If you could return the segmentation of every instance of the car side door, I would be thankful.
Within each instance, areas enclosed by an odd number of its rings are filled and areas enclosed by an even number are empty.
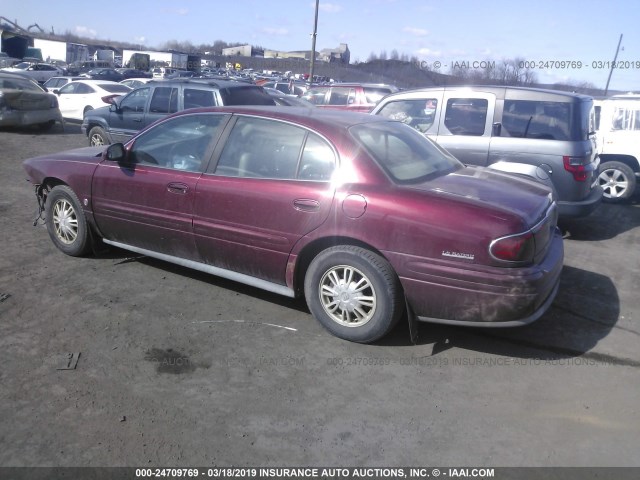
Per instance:
[[[115,105],[109,106],[108,125],[109,133],[114,143],[127,141],[146,125],[145,118],[145,113],[150,95],[151,87],[143,87],[130,92]]]
[[[177,116],[161,123],[141,135],[128,145],[125,157],[118,162],[105,160],[98,165],[92,180],[92,207],[96,224],[104,238],[109,241],[176,257],[194,260],[198,259],[193,235],[192,220],[197,181],[205,170],[211,157],[212,150],[230,115],[212,113]]]
[[[292,248],[299,239],[318,227],[327,219],[333,200],[335,188],[330,179],[337,163],[337,154],[330,143],[315,132],[278,120],[247,116],[236,116],[229,126],[230,131],[209,169],[198,181],[194,214],[194,231],[199,255],[204,263],[285,286],[286,265]]]
[[[476,92],[464,93],[453,91],[445,93],[442,106],[443,112],[440,117],[437,136],[435,140],[463,163],[473,165],[487,166],[488,162],[496,97],[494,93]]]

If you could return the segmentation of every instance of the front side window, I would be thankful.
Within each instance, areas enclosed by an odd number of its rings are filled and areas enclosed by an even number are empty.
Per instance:
[[[434,98],[423,98],[421,99],[414,99],[391,101],[385,104],[377,114],[389,119],[402,122],[411,126],[422,133],[426,132],[434,124],[438,100]]]
[[[501,136],[553,140],[569,140],[571,136],[570,126],[571,114],[571,104],[558,102],[513,100],[505,100],[504,106]],[[583,130],[588,130],[589,117],[587,112],[584,123]],[[589,132],[585,132],[580,138],[586,138]]]
[[[474,136],[480,136],[484,135],[488,108],[488,100],[476,98],[452,98],[447,101],[444,124],[451,134],[455,135]]]
[[[77,87],[74,93],[83,94],[87,94],[94,93],[95,89],[92,87],[86,84],[81,83],[77,85]]]
[[[297,179],[315,181],[328,181],[335,167],[335,156],[330,146],[317,135],[302,128],[278,121],[248,117],[240,117],[236,123],[222,153],[214,174],[222,176],[279,179]]]
[[[80,83],[71,82],[64,86],[60,88],[59,93],[62,94],[71,94],[78,93],[76,90],[80,84]]]
[[[383,170],[397,183],[402,184],[419,183],[451,172],[464,167],[460,162],[417,131],[397,122],[377,122],[355,125],[350,128],[351,135],[364,147]]]
[[[208,159],[207,150],[217,139],[227,121],[228,116],[212,114],[195,114],[174,118],[166,121],[145,132],[137,138],[130,151],[129,157],[132,163],[189,171],[202,171],[206,166]]]
[[[143,112],[146,104],[150,89],[151,88],[141,88],[132,92],[124,98],[120,104],[120,109],[124,112]]]

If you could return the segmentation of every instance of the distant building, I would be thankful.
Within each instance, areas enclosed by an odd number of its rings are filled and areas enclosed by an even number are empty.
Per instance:
[[[230,47],[222,49],[222,56],[233,56],[256,57],[264,57],[264,50],[260,49],[257,49],[250,45],[241,45],[243,46]]]
[[[341,43],[338,48],[332,49],[324,49],[320,51],[318,58],[322,61],[330,63],[334,63],[335,62],[345,64],[350,64],[350,52],[347,44]]]
[[[324,49],[319,52],[316,52],[316,59],[323,62],[332,63],[336,62],[344,64],[349,64],[350,60],[350,52],[348,48],[348,45],[343,43],[338,48],[330,49]],[[280,58],[284,59],[291,58],[298,58],[306,60],[311,60],[311,50],[293,51],[288,51],[264,50],[264,58]]]
[[[283,51],[269,50],[268,49],[264,51],[264,58],[279,58],[284,59],[299,58],[305,60],[310,60],[311,55],[311,51],[291,51],[287,52]]]

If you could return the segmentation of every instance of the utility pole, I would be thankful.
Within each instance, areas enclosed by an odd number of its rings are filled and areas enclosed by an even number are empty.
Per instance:
[[[317,26],[318,20],[319,0],[316,0],[315,5],[315,14],[314,27],[312,35],[312,41],[311,60],[310,67],[309,82],[313,84],[314,68],[316,52],[316,48]]]
[[[605,98],[607,95],[609,86],[614,67],[615,67],[616,62],[620,47],[623,36],[623,34],[621,34],[619,40],[615,55],[611,67],[608,77],[605,89],[605,94],[604,92]]]

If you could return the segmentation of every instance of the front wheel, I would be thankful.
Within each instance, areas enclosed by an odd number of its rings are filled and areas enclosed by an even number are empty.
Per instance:
[[[392,267],[383,257],[366,249],[354,246],[335,246],[327,249],[318,254],[310,264],[305,277],[305,294],[309,308],[316,319],[329,331],[340,338],[351,341],[363,343],[373,342],[387,334],[394,326],[402,315],[404,306],[400,283]]]
[[[91,129],[89,133],[89,146],[98,146],[107,145],[111,143],[110,139],[104,130],[100,127],[96,126]]]
[[[612,203],[618,203],[627,200],[633,195],[636,185],[636,178],[632,169],[627,165],[623,163],[615,161],[611,161],[601,164],[598,178],[599,184],[603,189],[603,196],[605,201]]]
[[[58,249],[70,256],[81,256],[87,254],[91,249],[91,237],[83,210],[77,197],[71,188],[65,185],[60,185],[53,188],[46,197],[46,225],[50,237]]]

